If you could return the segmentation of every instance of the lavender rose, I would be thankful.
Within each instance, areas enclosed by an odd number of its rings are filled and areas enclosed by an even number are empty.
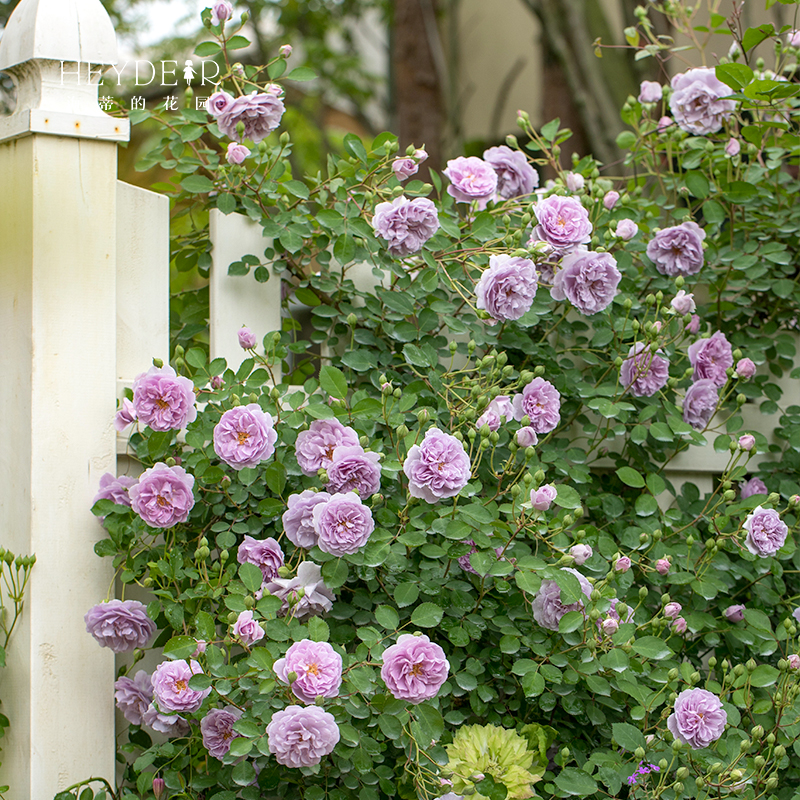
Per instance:
[[[536,489],[532,489],[530,493],[530,501],[534,509],[540,511],[548,510],[558,494],[555,486],[551,484],[545,484]]]
[[[684,315],[696,312],[696,306],[693,293],[687,293],[682,289],[677,292],[670,304],[677,314]]]
[[[179,429],[196,419],[197,415],[195,400],[194,386],[188,378],[178,375],[172,367],[166,366],[160,368],[153,366],[148,371],[137,376],[133,384],[133,403],[138,419],[153,430],[161,432]]]
[[[717,331],[711,337],[698,340],[688,347],[689,360],[694,369],[693,380],[709,379],[718,387],[724,386],[728,379],[726,370],[733,366],[733,358],[731,346],[723,333]]]
[[[682,610],[682,604],[675,602],[668,602],[664,607],[663,612],[665,617],[669,619],[676,619],[680,614]]]
[[[717,79],[714,68],[696,68],[676,75],[672,78],[671,85],[673,90],[669,103],[674,119],[682,130],[699,135],[707,135],[719,131],[727,118],[731,116],[736,107],[736,101],[724,98],[732,94],[732,90]]]
[[[725,152],[727,156],[734,157],[739,154],[741,147],[740,143],[736,138],[731,138],[725,147]]]
[[[484,150],[483,158],[494,170],[497,175],[497,195],[502,198],[507,199],[531,194],[539,184],[539,176],[537,172],[528,162],[524,154],[520,151],[502,145]]]
[[[114,426],[118,432],[122,432],[131,424],[137,421],[137,415],[136,410],[132,402],[127,398],[123,398],[120,409],[115,413]]]
[[[257,403],[251,403],[245,406],[240,406],[230,409],[224,413],[214,429],[213,436],[215,453],[227,464],[237,470],[256,466],[273,455],[278,436],[274,428],[273,417],[268,413],[263,411]]]
[[[564,605],[561,600],[561,591],[557,583],[552,580],[543,580],[539,591],[531,604],[534,620],[541,626],[550,630],[557,631],[559,622],[564,615],[571,611],[583,610],[584,602],[579,599],[576,603]],[[577,578],[581,586],[582,592],[588,600],[591,595],[592,587],[588,580],[576,570],[571,568],[562,568],[563,571],[571,572]]]
[[[239,709],[234,707],[227,707],[223,709],[219,708],[212,709],[201,719],[200,726],[204,746],[212,756],[220,760],[229,752],[232,740],[236,737],[233,727],[234,723],[241,717],[243,712]]]
[[[176,714],[164,714],[159,712],[155,705],[151,702],[143,716],[143,723],[150,728],[169,737],[186,736],[190,730],[190,725],[184,718]]]
[[[503,420],[510,421],[513,417],[513,406],[509,397],[504,395],[499,395],[492,399],[481,416],[476,420],[475,427],[479,431],[485,423],[491,431],[495,431],[499,430]]]
[[[313,524],[318,537],[317,545],[322,551],[337,556],[355,553],[365,545],[374,529],[374,522],[370,509],[362,503],[358,494],[353,491],[334,495],[324,504],[315,505],[312,511]]]
[[[290,495],[287,502],[288,508],[282,517],[285,534],[290,541],[297,546],[309,549],[316,545],[318,538],[313,523],[313,508],[318,504],[327,502],[332,496],[325,492],[314,492],[310,490],[305,490],[299,494]]]
[[[243,145],[232,142],[228,144],[226,155],[226,159],[229,164],[234,165],[241,165],[251,153],[250,149]],[[240,330],[239,335],[240,346],[242,341],[242,333]],[[253,335],[253,344],[248,347],[255,347],[255,338]],[[246,349],[250,348],[242,346]],[[245,328],[244,330],[249,330]]]
[[[514,418],[519,422],[527,415],[531,425],[537,434],[546,433],[557,427],[560,421],[560,393],[550,382],[540,377],[536,377],[524,387],[523,392],[514,396],[512,401],[514,412]]]
[[[799,607],[793,611],[792,615],[796,621],[800,623],[800,607]]]
[[[359,445],[343,445],[334,449],[331,464],[327,467],[328,479],[327,490],[331,493],[343,493],[357,491],[361,497],[366,498],[380,491],[381,470],[379,465],[380,457],[378,453],[367,452]]]
[[[222,91],[218,91],[210,96],[206,104],[206,109],[211,116],[217,117],[222,113],[234,102],[234,98],[226,92]]]
[[[434,235],[440,226],[437,209],[432,201],[427,198],[418,197],[410,200],[402,195],[389,202],[383,202],[376,206],[372,224],[377,235],[387,240],[389,253],[396,258],[403,258],[418,253],[426,242]]]
[[[628,571],[631,567],[632,563],[630,558],[626,556],[620,556],[614,563],[613,567],[615,571],[624,573]]]
[[[692,221],[688,221],[675,226],[659,230],[647,245],[646,254],[653,262],[658,272],[669,277],[692,275],[700,271],[704,263],[703,241],[706,235],[705,231]]]
[[[745,520],[743,527],[747,532],[745,540],[745,545],[750,552],[763,558],[774,556],[785,543],[788,533],[788,526],[781,520],[777,511],[759,506]]]
[[[278,576],[278,569],[284,565],[284,554],[278,542],[272,537],[262,540],[258,540],[246,534],[243,541],[239,546],[237,552],[237,560],[240,564],[249,563],[259,567],[262,573],[264,581],[267,582]]]
[[[736,604],[730,606],[725,609],[724,614],[729,621],[734,622],[742,622],[744,619],[745,606],[740,604]]]
[[[238,342],[241,348],[245,350],[249,350],[255,348],[257,343],[257,339],[253,331],[244,325],[237,333]],[[232,144],[228,147],[239,147],[239,145]]]
[[[608,307],[617,293],[617,287],[622,277],[617,267],[615,258],[608,252],[599,253],[579,248],[562,258],[561,268],[556,272],[551,293],[552,298],[557,301],[568,300],[577,310],[586,315],[593,315]]]
[[[392,169],[398,181],[402,181],[405,180],[418,172],[419,167],[413,158],[404,157],[406,158],[396,158],[392,164]]]
[[[295,768],[312,766],[320,763],[321,759],[332,752],[339,740],[340,734],[333,715],[316,706],[305,707],[292,705],[274,714],[267,728],[269,750],[276,756],[276,760],[282,765]]]
[[[711,379],[702,379],[692,384],[686,392],[683,407],[683,420],[696,429],[703,430],[708,424],[715,413],[719,398],[716,384]]]
[[[96,504],[99,500],[104,499],[110,500],[116,504],[130,507],[129,489],[137,483],[137,479],[124,476],[116,477],[111,473],[105,473],[100,479],[98,491],[92,501],[92,505]]]
[[[604,207],[608,210],[612,210],[616,204],[619,200],[620,196],[618,192],[614,190],[610,190],[604,195],[603,199],[603,203]]]
[[[307,475],[316,475],[320,468],[327,468],[331,464],[335,448],[341,445],[359,446],[359,435],[351,428],[334,419],[314,420],[310,425],[309,430],[299,433],[295,444],[297,461],[302,471]]]
[[[674,738],[695,749],[707,747],[721,737],[727,723],[727,715],[718,697],[705,689],[693,688],[682,691],[675,700],[674,711],[667,719],[667,726]]]
[[[545,242],[561,255],[591,240],[592,227],[588,213],[578,198],[553,195],[538,201],[532,208],[539,224],[534,228],[531,239]]]
[[[489,201],[493,199],[498,187],[498,175],[489,163],[477,157],[458,157],[447,162],[447,168],[443,171],[450,181],[447,191],[458,202],[470,203],[475,201],[479,210],[485,209]]]
[[[635,396],[652,396],[666,385],[669,377],[669,360],[661,355],[661,350],[654,354],[643,342],[639,341],[632,346],[627,357],[620,370],[620,381],[625,388],[630,387],[631,394]]]
[[[383,653],[383,665],[381,669],[381,677],[393,697],[416,704],[435,697],[448,675],[450,665],[441,647],[424,635],[401,634],[398,638],[397,643],[387,648]]]
[[[573,193],[577,193],[583,190],[585,183],[585,179],[582,174],[570,171],[565,174],[565,183],[568,190]]]
[[[738,378],[746,380],[751,378],[755,375],[756,367],[753,361],[748,358],[742,358],[737,362],[735,371]]]
[[[515,440],[518,446],[525,448],[535,446],[538,442],[538,437],[535,430],[532,426],[525,426],[518,430],[515,435]],[[512,415],[513,413],[513,405],[512,407]]]
[[[660,575],[666,575],[670,572],[671,564],[669,558],[662,558],[657,560],[656,565],[656,569]]]
[[[305,639],[291,645],[283,658],[277,660],[274,664],[273,668],[278,679],[284,683],[289,683],[289,674],[294,673],[297,677],[291,684],[292,693],[305,704],[313,704],[318,697],[332,698],[338,696],[342,678],[343,661],[340,655],[326,642],[317,642]]]
[[[265,633],[262,627],[255,621],[252,609],[240,612],[232,630],[234,636],[238,637],[243,644],[249,647],[264,637]]]
[[[126,676],[121,677],[114,683],[116,705],[127,721],[132,724],[142,726],[144,719],[144,715],[152,702],[153,694],[150,676],[143,670],[139,670],[133,679]]]
[[[188,685],[192,676],[204,673],[199,663],[193,660],[189,663],[185,660],[181,660],[162,662],[156,669],[152,677],[152,683],[155,699],[161,711],[193,712],[199,709],[203,701],[211,693],[211,687],[201,691],[190,689]]]
[[[186,521],[194,504],[192,489],[194,484],[194,477],[178,466],[168,467],[164,462],[160,462],[140,475],[138,483],[130,488],[129,493],[132,508],[149,526],[157,528],[167,528]]]
[[[762,480],[756,477],[754,477],[739,486],[742,499],[746,499],[754,495],[761,494],[766,495],[769,493],[767,487]]]
[[[311,561],[304,561],[298,566],[296,576],[292,578],[275,578],[262,587],[272,595],[279,597],[284,602],[278,614],[282,616],[290,612],[297,619],[302,621],[312,616],[317,616],[331,610],[335,597],[331,591],[323,582],[320,567]]]
[[[738,442],[739,447],[743,450],[748,451],[752,450],[755,445],[755,437],[751,434],[745,434],[739,437]]]
[[[251,94],[232,99],[219,111],[209,100],[208,113],[216,117],[216,122],[222,134],[240,143],[247,139],[257,143],[261,141],[278,127],[285,110],[284,104],[281,97],[282,91],[277,85],[273,84],[266,87],[266,91],[259,93],[254,90]],[[240,121],[244,127],[243,136],[239,134],[237,128]]]
[[[662,99],[663,92],[663,88],[660,83],[653,81],[645,81],[640,84],[640,92],[638,97],[639,103],[655,103]]]
[[[454,497],[466,486],[470,479],[471,469],[470,461],[462,443],[458,439],[435,428],[431,428],[427,432],[421,445],[412,445],[403,464],[403,470],[409,481],[409,490],[412,496],[422,499],[431,504],[437,503],[440,499]]]
[[[571,547],[569,551],[575,561],[576,565],[581,566],[593,555],[593,550],[591,546],[584,544],[576,544]]]
[[[517,320],[529,311],[537,290],[537,275],[534,263],[528,259],[504,255],[490,256],[489,268],[483,272],[476,288],[477,308],[486,310],[494,321]]]
[[[111,599],[113,600],[91,607],[84,617],[86,629],[102,647],[107,647],[115,653],[130,652],[137,648],[145,648],[156,631],[156,625],[146,612],[146,608],[140,601]]]
[[[632,220],[626,218],[618,221],[614,232],[616,236],[624,241],[628,241],[638,234],[638,225]]]
[[[211,23],[216,26],[231,18],[233,14],[233,8],[230,0],[214,0],[212,6]]]

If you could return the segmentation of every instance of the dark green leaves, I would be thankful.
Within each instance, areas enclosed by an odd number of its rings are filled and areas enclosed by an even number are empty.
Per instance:
[[[751,82],[754,76],[753,70],[744,64],[734,63],[719,65],[715,67],[715,72],[717,79],[731,87],[734,91],[738,91]]]
[[[345,399],[347,395],[347,381],[343,373],[335,367],[328,365],[323,365],[320,370],[320,384],[323,390],[331,396],[338,399]]]

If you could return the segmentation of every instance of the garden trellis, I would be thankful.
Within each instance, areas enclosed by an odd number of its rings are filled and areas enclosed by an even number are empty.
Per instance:
[[[114,776],[113,655],[98,647],[84,629],[83,613],[107,595],[112,570],[91,551],[102,532],[88,508],[100,477],[126,454],[126,440],[115,435],[113,417],[117,398],[155,358],[169,361],[169,202],[166,197],[117,180],[117,146],[128,139],[128,121],[105,114],[98,106],[98,81],[103,71],[116,62],[116,36],[100,0],[21,0],[0,41],[0,68],[12,75],[19,88],[15,114],[0,120],[0,174],[3,188],[0,213],[0,291],[3,356],[0,410],[5,426],[1,488],[3,545],[37,555],[23,619],[10,652],[1,697],[12,727],[3,747],[3,779],[12,786],[9,798],[47,798],[85,775]],[[248,217],[211,211],[210,354],[236,366],[244,357],[235,333],[245,324],[259,337],[282,327],[280,279],[272,274],[266,284],[228,275],[228,265],[250,253],[260,258],[270,243]],[[674,458],[666,473],[673,482],[692,481],[705,493],[727,461],[727,452],[716,453],[711,445]],[[745,409],[745,428],[770,435],[774,421],[753,406]],[[797,397],[796,383],[783,377],[784,396]]]

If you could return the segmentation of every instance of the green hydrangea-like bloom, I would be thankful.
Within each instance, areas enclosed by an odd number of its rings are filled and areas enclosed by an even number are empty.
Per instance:
[[[494,781],[506,787],[509,800],[523,800],[534,795],[531,785],[539,780],[544,770],[538,765],[534,768],[542,771],[531,772],[535,754],[529,749],[527,740],[519,735],[515,731],[492,725],[473,725],[460,728],[451,744],[446,747],[449,759],[446,770],[452,774],[453,792],[463,795],[472,790],[486,776],[491,776]],[[470,794],[470,800],[488,800],[477,792]]]

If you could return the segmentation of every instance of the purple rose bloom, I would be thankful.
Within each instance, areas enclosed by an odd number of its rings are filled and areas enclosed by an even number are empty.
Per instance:
[[[586,315],[592,315],[601,311],[608,307],[617,293],[617,287],[622,277],[617,267],[615,258],[608,252],[599,253],[579,248],[562,258],[561,268],[556,272],[551,293],[552,298],[557,301],[568,300],[577,310]]]
[[[777,511],[759,506],[744,520],[743,528],[748,532],[744,544],[750,552],[763,558],[773,556],[785,543],[788,533],[788,526],[781,520]]]
[[[638,232],[638,225],[632,220],[626,218],[618,221],[614,232],[616,236],[624,241],[628,241],[634,237]]]
[[[577,193],[583,190],[585,183],[585,179],[582,174],[570,171],[565,174],[565,183],[568,190],[573,193]]]
[[[92,506],[102,499],[107,499],[112,501],[116,504],[130,507],[131,503],[128,493],[129,489],[137,483],[137,479],[124,476],[116,477],[111,473],[105,473],[100,479],[98,492],[92,501]]]
[[[146,612],[146,608],[140,601],[111,599],[113,600],[93,606],[84,617],[87,632],[91,634],[102,647],[107,647],[115,653],[130,652],[137,648],[145,648],[156,631],[156,625]]]
[[[398,157],[400,158],[395,158],[392,164],[392,169],[398,181],[402,181],[405,180],[418,172],[419,167],[417,163],[413,158],[407,157]]]
[[[226,92],[222,91],[218,91],[210,96],[205,107],[210,115],[216,117],[222,113],[234,102],[234,98]]]
[[[132,402],[127,398],[123,398],[121,408],[115,413],[114,426],[118,432],[122,432],[131,424],[137,421],[137,417],[136,410]]]
[[[730,606],[725,609],[724,614],[729,621],[738,623],[744,621],[744,616],[745,606],[740,604]]]
[[[593,550],[591,546],[584,544],[575,544],[570,549],[570,555],[572,555],[576,565],[581,566],[593,555]]]
[[[630,387],[631,394],[635,396],[652,396],[666,385],[669,377],[669,360],[658,353],[654,354],[643,342],[639,341],[632,346],[626,359],[623,363],[620,372],[621,383],[625,388]]]
[[[253,610],[246,610],[239,613],[237,620],[234,624],[232,631],[234,636],[238,637],[243,644],[249,647],[264,637],[265,633],[263,629],[254,619]]]
[[[743,450],[748,451],[752,450],[755,445],[755,437],[751,434],[745,434],[739,437],[738,442],[739,447]]]
[[[433,202],[427,198],[419,197],[410,200],[402,195],[389,202],[383,202],[376,206],[372,224],[377,235],[387,240],[389,253],[396,258],[402,258],[418,253],[426,242],[435,234],[439,227],[438,212]]]
[[[168,467],[164,462],[160,462],[140,475],[138,483],[130,488],[129,493],[132,508],[149,526],[157,528],[167,528],[186,521],[194,504],[192,489],[194,484],[194,477],[178,466]]]
[[[731,346],[723,333],[717,331],[709,338],[700,339],[689,346],[688,351],[689,361],[694,368],[693,381],[709,379],[718,387],[724,386],[728,379],[726,372],[728,368],[733,366],[733,358]]]
[[[336,419],[313,420],[308,431],[299,432],[295,445],[297,461],[302,471],[307,475],[316,475],[320,468],[327,468],[331,464],[335,448],[341,445],[359,446],[359,437],[355,430],[344,425]]]
[[[434,427],[428,430],[421,445],[412,445],[403,464],[403,470],[409,481],[409,490],[412,496],[422,499],[431,504],[437,503],[440,499],[454,497],[468,484],[471,474],[470,461],[462,443],[453,436],[445,433]]]
[[[539,184],[539,176],[537,172],[528,162],[524,154],[520,151],[502,145],[484,150],[483,158],[494,170],[497,176],[497,195],[502,198],[507,199],[531,194]]]
[[[566,197],[554,195],[537,201],[533,208],[538,224],[534,229],[531,239],[548,243],[557,253],[565,253],[591,240],[592,225],[587,211],[578,199],[572,196]]]
[[[632,563],[630,558],[626,556],[622,556],[614,562],[614,570],[621,573],[627,572],[630,568]]]
[[[233,14],[233,8],[231,2],[228,0],[214,0],[214,1],[211,7],[212,11],[211,18],[212,25],[218,25],[231,18]]]
[[[655,81],[643,81],[640,85],[640,92],[638,97],[639,103],[655,103],[662,99],[663,91],[661,84]]]
[[[278,569],[284,565],[284,554],[278,542],[272,537],[262,540],[258,540],[246,534],[243,541],[239,546],[237,552],[237,559],[240,564],[249,563],[260,568],[265,583],[278,576]]]
[[[232,142],[228,144],[226,155],[227,162],[232,165],[241,165],[251,153],[250,149],[243,145]],[[242,344],[242,333],[240,330],[239,337],[240,344],[245,349],[250,349]],[[248,347],[255,347],[255,338],[253,335],[253,344]],[[248,328],[241,329],[247,331],[252,335]]]
[[[287,59],[291,56],[293,50],[292,46],[288,44],[283,44],[279,50],[279,54],[283,57]]]
[[[232,740],[236,737],[233,727],[234,723],[242,716],[242,711],[234,707],[227,707],[223,709],[219,708],[211,709],[203,718],[200,723],[204,746],[212,756],[220,760],[229,752]]]
[[[461,543],[466,544],[470,546],[470,552],[458,557],[457,561],[461,569],[472,574],[476,575],[480,574],[472,567],[470,558],[473,553],[479,552],[473,540],[469,539]],[[494,549],[499,560],[503,552],[502,546]]]
[[[702,430],[708,425],[716,410],[719,398],[716,384],[711,379],[702,379],[692,384],[686,392],[683,407],[683,421],[698,430]]]
[[[693,293],[687,293],[682,289],[677,292],[670,304],[677,314],[684,315],[690,313],[694,313],[696,310],[696,306]]]
[[[725,152],[727,156],[733,157],[739,154],[741,146],[738,140],[734,138],[731,138],[725,147]]]
[[[550,630],[557,631],[559,622],[564,615],[571,611],[583,611],[584,603],[581,599],[572,604],[564,605],[561,600],[560,588],[554,580],[543,580],[539,591],[532,602],[532,613],[535,621],[541,626]],[[570,572],[578,578],[583,593],[588,600],[591,595],[592,587],[588,580],[574,568],[562,568],[563,571]]]
[[[254,90],[251,94],[238,97],[227,103],[219,113],[209,100],[208,112],[214,117],[222,134],[241,144],[246,138],[257,144],[278,127],[285,110],[280,88],[273,84],[264,92],[258,93]],[[244,125],[243,136],[239,135],[237,127],[240,122]]]
[[[416,704],[435,697],[448,675],[450,665],[442,648],[424,635],[401,634],[397,639],[397,643],[387,648],[383,653],[383,664],[380,675],[392,697]]]
[[[324,504],[315,505],[312,511],[313,524],[318,537],[317,545],[322,551],[337,556],[355,553],[365,545],[374,529],[374,522],[370,509],[362,503],[359,495],[353,491],[334,495]]]
[[[186,377],[178,376],[172,367],[166,366],[160,368],[153,366],[148,371],[137,376],[133,384],[133,404],[139,420],[152,429],[160,432],[179,429],[196,419],[197,414],[193,383]]]
[[[332,461],[327,470],[329,480],[326,488],[329,493],[343,493],[357,491],[362,498],[367,498],[379,491],[381,478],[380,457],[378,453],[365,452],[360,445],[343,445],[334,449]]]
[[[646,253],[661,274],[671,277],[691,275],[698,273],[704,264],[704,255],[702,243],[707,233],[694,222],[690,221],[658,231],[647,245]]]
[[[685,632],[687,628],[687,621],[682,617],[678,617],[673,621],[672,626],[675,633],[681,634]]]
[[[800,607],[799,607],[792,612],[792,616],[794,617],[796,621],[800,623]]]
[[[527,448],[536,445],[538,442],[538,437],[535,430],[532,426],[527,426],[519,429],[515,435],[515,439],[518,446]]]
[[[326,492],[314,492],[310,490],[305,490],[298,494],[291,495],[288,499],[288,508],[282,517],[285,534],[290,541],[297,546],[309,549],[316,545],[318,537],[313,525],[313,509],[317,504],[327,502],[331,496]]]
[[[694,750],[706,747],[721,737],[727,723],[727,715],[718,697],[705,689],[693,688],[682,691],[675,700],[674,711],[667,720],[667,726],[675,739],[690,745]]]
[[[201,666],[194,659],[190,663],[185,660],[179,660],[162,662],[156,669],[152,677],[152,683],[155,699],[161,711],[193,712],[199,709],[203,701],[211,693],[211,688],[200,691],[190,689],[188,685],[192,675],[203,674]]]
[[[560,393],[550,382],[540,377],[536,377],[525,386],[521,394],[515,395],[512,401],[515,419],[521,422],[525,415],[530,419],[530,423],[537,434],[547,433],[557,427],[560,421]]]
[[[284,602],[278,614],[282,616],[291,611],[292,615],[301,621],[313,616],[317,616],[331,610],[335,597],[322,580],[320,566],[310,561],[304,561],[298,566],[296,577],[292,578],[275,578],[262,587],[272,595],[280,598]]]
[[[534,263],[528,259],[506,255],[491,255],[489,262],[489,268],[484,271],[475,289],[478,309],[486,310],[494,321],[517,320],[529,311],[537,290],[537,275]]]
[[[657,560],[656,565],[656,569],[660,575],[667,575],[671,567],[671,561],[667,558],[662,558]]]
[[[736,107],[735,100],[723,99],[733,93],[729,87],[717,79],[714,68],[697,68],[675,75],[672,79],[671,84],[673,91],[669,103],[674,119],[682,130],[699,135],[705,135],[717,132],[722,128],[724,120],[731,116]]]
[[[314,705],[307,707],[292,705],[274,714],[267,728],[269,750],[276,756],[276,760],[282,765],[295,768],[312,766],[319,763],[323,757],[332,752],[340,737],[339,729],[332,714]]]
[[[190,725],[184,718],[176,714],[168,714],[160,713],[156,706],[151,702],[143,716],[143,723],[150,728],[169,737],[186,736],[190,730]]]
[[[530,493],[530,501],[534,509],[541,511],[548,510],[558,494],[555,486],[551,484],[545,484],[536,489],[532,489]]]
[[[332,698],[338,696],[342,678],[343,661],[340,655],[326,642],[317,642],[306,639],[293,643],[287,651],[285,656],[275,662],[273,668],[278,679],[284,683],[289,683],[288,674],[295,673],[297,677],[291,684],[292,691],[298,699],[307,704],[314,704],[317,697]]]
[[[142,726],[144,716],[153,699],[152,685],[149,674],[143,670],[139,670],[133,679],[126,676],[121,677],[114,683],[116,705],[127,721],[135,725]]]
[[[768,489],[764,482],[760,478],[754,477],[739,485],[741,495],[741,499],[746,499],[754,495],[761,494],[765,495],[769,494]]]
[[[692,334],[696,334],[699,330],[700,326],[700,320],[698,314],[693,314],[691,320],[686,326],[686,331]]]
[[[612,210],[614,208],[620,197],[619,193],[614,190],[610,190],[604,195],[603,199],[603,203],[604,207],[608,210]]]
[[[735,371],[737,376],[742,379],[750,379],[755,375],[756,367],[753,361],[748,358],[742,358],[737,362]]]
[[[252,330],[245,326],[239,329],[237,335],[239,344],[242,349],[247,350],[255,348],[258,340]],[[232,144],[228,147],[239,147],[239,145]]]
[[[617,632],[619,628],[619,621],[615,619],[611,618],[607,618],[603,620],[598,620],[598,623],[602,629],[603,633],[609,636],[611,636]]]
[[[800,654],[790,654],[787,658],[789,668],[795,670],[800,669]]]
[[[476,429],[480,430],[484,424],[488,425],[491,431],[495,431],[499,430],[503,420],[510,421],[513,417],[513,407],[509,396],[499,395],[491,400],[484,412],[477,420],[475,424]]]
[[[458,157],[447,162],[447,168],[443,171],[450,181],[447,191],[458,202],[470,203],[476,200],[479,211],[485,209],[489,201],[494,198],[498,185],[498,175],[490,164],[477,157]]]
[[[668,602],[664,607],[664,616],[669,619],[676,619],[680,614],[682,610],[682,604],[675,602]]]
[[[263,411],[257,403],[251,403],[247,405],[235,407],[225,412],[215,427],[213,432],[214,450],[225,463],[237,470],[248,467],[254,467],[271,457],[275,450],[274,446],[278,438],[271,415]]]

